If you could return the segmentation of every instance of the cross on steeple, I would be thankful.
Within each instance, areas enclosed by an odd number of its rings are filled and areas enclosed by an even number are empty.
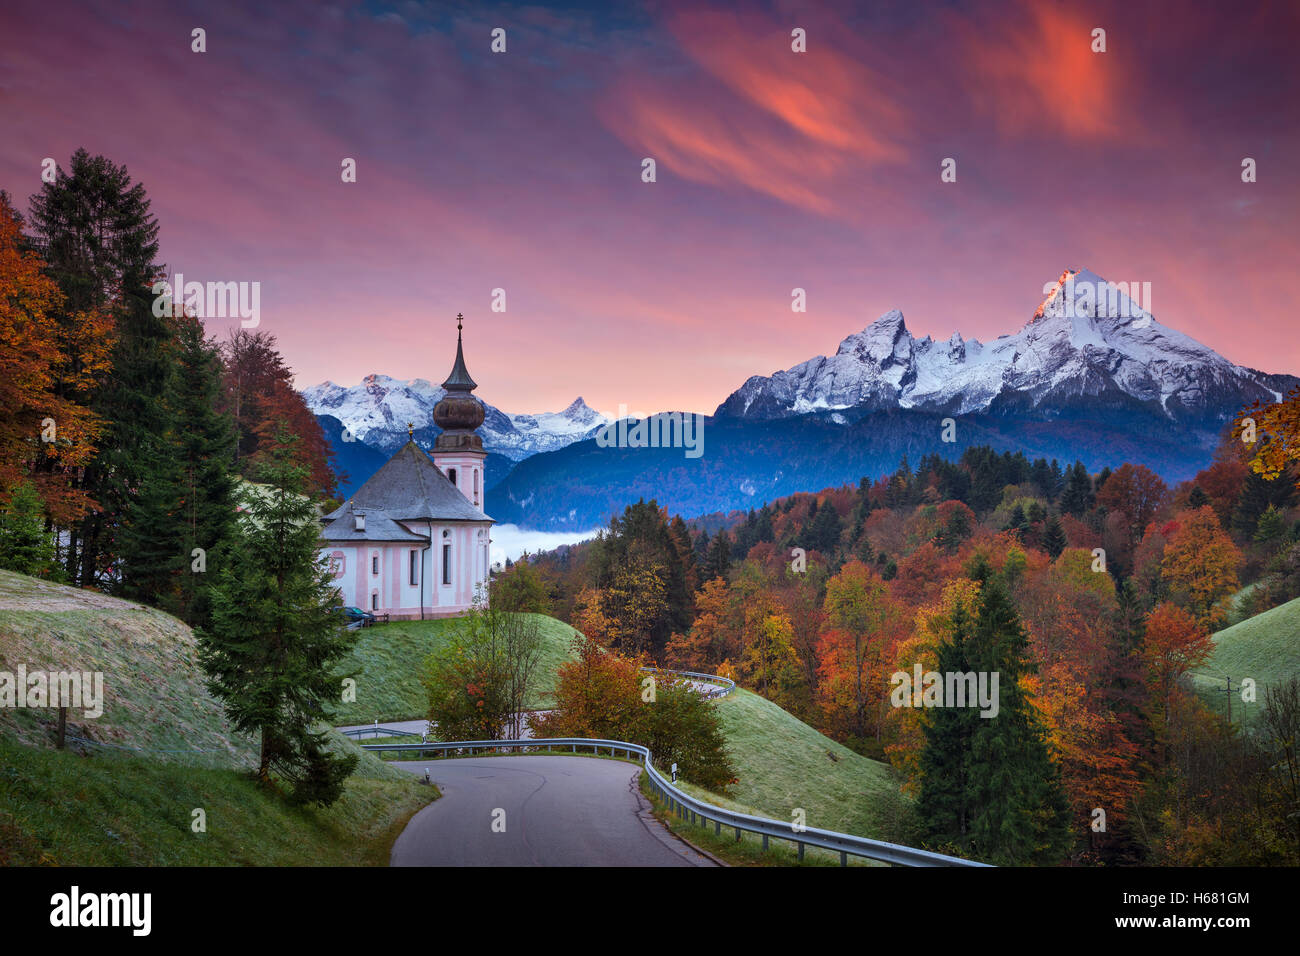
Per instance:
[[[457,318],[458,332],[462,331],[463,315],[464,314],[458,313]]]
[[[413,422],[409,420],[407,424],[408,430],[408,439],[413,440]]]

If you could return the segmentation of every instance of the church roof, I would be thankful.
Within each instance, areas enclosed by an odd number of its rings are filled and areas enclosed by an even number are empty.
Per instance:
[[[331,523],[349,508],[366,512],[379,511],[397,521],[423,520],[492,521],[485,513],[473,505],[413,441],[409,441],[400,450],[351,496],[342,507],[324,518]]]
[[[322,539],[329,541],[371,541],[428,543],[430,537],[412,532],[396,522],[383,511],[375,509],[354,508],[352,502],[348,501],[325,520],[331,521],[322,531]],[[356,530],[356,515],[364,515],[364,530]]]

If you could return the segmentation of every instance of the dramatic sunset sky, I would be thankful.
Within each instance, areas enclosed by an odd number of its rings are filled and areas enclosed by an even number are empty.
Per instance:
[[[1268,371],[1300,373],[1294,280],[1300,249],[1299,4],[1259,2],[626,4],[40,2],[5,0],[0,5],[0,183],[25,213],[45,156],[64,164],[78,146],[125,164],[153,199],[166,265],[192,279],[262,283],[262,326],[275,334],[302,387],[327,379],[353,385],[369,372],[442,381],[450,366],[456,312],[465,312],[467,360],[484,399],[508,411],[558,410],[579,394],[599,410],[711,410],[744,380],[827,352],[890,308],[901,308],[914,335],[990,337],[1019,330],[1062,269],[1086,267],[1113,281],[1151,281],[1154,315],[1241,363]],[[807,289],[808,313],[791,313],[791,288]],[[358,160],[358,182],[340,182],[342,158]],[[489,52],[492,28],[506,29],[507,53]],[[957,183],[939,182],[944,157],[957,159]],[[1242,158],[1258,161],[1258,183],[1241,182]],[[641,159],[657,159],[658,182],[641,182]],[[807,54],[790,51],[792,28],[807,30]],[[207,53],[190,52],[192,28],[207,30]],[[489,311],[494,287],[506,289],[507,313]],[[1091,53],[1093,27],[1106,29],[1107,53]]]

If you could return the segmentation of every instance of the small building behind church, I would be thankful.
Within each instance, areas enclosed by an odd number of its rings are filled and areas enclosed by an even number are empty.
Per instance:
[[[476,387],[465,366],[458,315],[458,344],[453,370],[442,386],[447,392],[432,414],[440,429],[431,457],[411,439],[340,507],[322,518],[321,554],[329,563],[344,603],[395,619],[418,619],[458,614],[471,607],[479,590],[487,597],[492,519],[483,512],[485,453],[477,429],[484,420],[484,407],[471,393]]]

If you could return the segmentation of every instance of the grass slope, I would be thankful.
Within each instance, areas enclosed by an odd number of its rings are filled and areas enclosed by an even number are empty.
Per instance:
[[[256,741],[233,731],[220,705],[204,688],[194,635],[181,621],[142,605],[0,571],[0,669],[101,671],[104,676],[104,714],[95,720],[69,709],[67,733],[98,743],[79,753],[51,750],[57,711],[0,707],[0,863],[50,862],[65,865],[203,863],[384,863],[396,828],[436,793],[366,752],[339,803],[326,811],[295,809],[254,785],[245,772],[256,764]],[[191,811],[199,806],[208,813],[208,834],[194,834],[189,828]],[[334,747],[355,750],[353,743],[337,736]]]
[[[1265,690],[1300,673],[1300,599],[1296,599],[1237,623],[1214,634],[1215,650],[1208,663],[1192,675],[1195,685],[1210,706],[1223,713],[1226,709],[1224,690],[1227,686],[1226,677],[1231,676],[1233,683],[1233,720],[1252,722],[1263,707]],[[1236,690],[1242,678],[1252,678],[1256,683],[1258,700],[1254,703],[1243,703]]]
[[[431,652],[449,643],[454,637],[458,622],[454,617],[434,620],[395,622],[362,629],[350,659],[344,663],[344,669],[357,671],[356,703],[338,705],[335,721],[340,725],[419,719],[427,716],[427,697],[419,677],[422,663]],[[542,709],[550,705],[560,665],[573,658],[570,642],[577,632],[566,624],[544,615],[535,614],[541,634],[541,652],[534,690],[526,704],[529,709]]]
[[[806,825],[896,842],[907,842],[908,800],[900,793],[895,772],[887,765],[862,756],[838,744],[763,697],[739,689],[719,702],[723,728],[739,781],[731,789],[731,797],[723,797],[686,784],[683,788],[693,795],[731,809],[784,821],[799,807],[806,812]]]

